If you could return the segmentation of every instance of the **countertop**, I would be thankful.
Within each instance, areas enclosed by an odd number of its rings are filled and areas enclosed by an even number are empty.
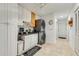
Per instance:
[[[24,36],[34,34],[38,34],[38,32],[31,32],[29,33],[24,35]]]

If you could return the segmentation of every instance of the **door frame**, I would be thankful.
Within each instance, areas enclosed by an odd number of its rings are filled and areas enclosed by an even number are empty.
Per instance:
[[[78,36],[79,34],[78,35],[79,31],[79,24],[78,26],[79,22],[79,19],[78,21],[79,17],[79,8],[78,6],[74,12],[75,16],[75,40],[74,49],[76,54],[79,55],[79,49],[78,51],[79,48],[77,40],[79,40]]]

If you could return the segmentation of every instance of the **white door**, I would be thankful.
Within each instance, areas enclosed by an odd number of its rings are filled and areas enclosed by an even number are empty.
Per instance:
[[[7,30],[7,19],[8,21],[7,16],[7,4],[3,3],[1,3],[0,6],[0,56],[6,56],[8,51],[8,47],[7,49],[8,43]]]
[[[67,37],[67,18],[62,18],[64,19],[60,18],[62,19],[58,19],[58,37]]]
[[[8,10],[7,3],[0,3],[0,23],[6,23],[8,19],[7,18],[7,12]]]
[[[18,22],[18,5],[15,3],[11,4],[13,3],[9,4],[7,4],[8,11],[6,12],[8,12],[7,15],[8,19],[7,17],[8,20],[8,23],[15,24],[19,23]]]
[[[0,55],[4,55],[2,56],[7,55],[17,55],[17,47],[16,49],[17,45],[17,41],[16,43],[17,39],[17,31],[18,33],[17,29],[17,25],[16,27],[18,18],[18,13],[17,4],[11,4],[5,3],[7,4],[0,4]],[[12,25],[8,24],[11,23]],[[15,25],[13,25],[13,24],[14,24]]]
[[[7,53],[8,49],[7,51],[8,47],[7,49],[8,44],[8,40],[7,33],[7,24],[6,23],[4,24],[0,24],[0,56],[6,56],[7,54]]]
[[[12,3],[14,4],[8,4],[8,11],[7,15],[8,19],[8,55],[14,56],[17,55],[17,39],[18,29],[17,25],[18,21],[18,7],[16,3]]]
[[[18,31],[18,27],[16,25],[12,24],[8,24],[8,55],[11,56],[16,56],[17,54],[17,43]]]

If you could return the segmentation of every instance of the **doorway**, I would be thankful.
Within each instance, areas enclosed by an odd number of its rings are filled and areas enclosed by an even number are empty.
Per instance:
[[[61,18],[58,18],[57,24],[58,30],[57,28],[58,34],[57,32],[57,37],[61,39],[66,39],[67,37],[67,17],[63,18],[65,17]]]

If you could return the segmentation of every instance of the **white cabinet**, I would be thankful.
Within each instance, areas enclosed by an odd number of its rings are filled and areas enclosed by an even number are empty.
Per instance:
[[[37,46],[38,38],[38,34],[35,34],[31,36],[31,48],[35,46],[36,44]]]
[[[24,43],[24,51],[27,51],[37,45],[38,39],[38,34],[32,34],[25,36]]]
[[[0,3],[0,23],[6,23],[8,19],[7,18],[7,13],[8,9],[7,11],[8,7],[7,9],[7,4],[4,4]]]
[[[7,14],[8,20],[8,55],[12,56],[17,55],[17,42],[18,28],[17,24],[18,20],[18,7],[17,9],[18,5],[16,4],[8,4],[7,8],[8,6],[8,16]]]
[[[8,26],[7,25],[7,19],[8,21],[7,17],[8,19],[7,14],[7,4],[0,4],[0,56],[4,56],[2,55],[6,56],[8,51],[7,45],[8,47],[7,43],[8,45],[7,38],[8,38],[7,35],[8,31],[7,33]]]
[[[0,55],[4,55],[3,56],[7,55],[8,57],[8,55],[11,56],[16,56],[17,54],[17,34],[18,30],[17,25],[18,15],[18,11],[17,4],[16,3],[12,4],[7,4],[9,3],[3,4],[5,3],[1,4],[0,5]]]
[[[19,5],[18,6],[18,18],[19,22],[18,23],[19,25],[23,25],[23,21],[30,22],[31,22],[31,11],[26,10],[26,9]]]
[[[17,26],[12,24],[9,24],[8,27],[8,35],[7,33],[8,37],[8,54],[9,56],[13,56],[17,55],[17,42],[18,30]]]
[[[19,4],[18,6],[18,22],[19,20],[18,24],[21,25],[23,24],[23,9]]]
[[[24,43],[24,51],[26,51],[30,49],[30,42],[31,40],[29,35],[27,36],[25,36]]]
[[[9,3],[4,4],[6,3],[2,3],[1,5],[0,3],[0,55],[4,55],[2,56],[7,55],[11,56],[9,55],[13,56],[17,55],[17,39],[18,31],[18,27],[17,26],[19,22],[20,26],[24,20],[25,21],[28,20],[26,21],[31,22],[31,12],[30,11],[26,11],[24,8],[20,7],[17,3],[12,3],[14,4],[11,3],[7,4]],[[27,43],[26,45],[28,46]]]
[[[7,43],[8,45],[7,37],[8,39],[7,34],[7,25],[5,24],[0,24],[0,56],[6,56],[8,51],[7,45],[8,47]]]
[[[8,19],[7,17],[8,21],[8,23],[15,24],[19,23],[18,22],[18,6],[15,2],[14,4],[6,4],[8,5],[7,8],[8,8],[7,11],[8,9],[7,13],[8,11],[7,15]]]
[[[27,22],[31,22],[31,11],[26,10],[26,20]]]

